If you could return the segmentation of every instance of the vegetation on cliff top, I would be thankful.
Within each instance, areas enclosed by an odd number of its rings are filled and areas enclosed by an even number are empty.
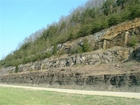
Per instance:
[[[57,51],[56,46],[58,44],[63,43],[67,41],[71,41],[80,37],[86,36],[90,34],[93,34],[103,29],[109,28],[110,26],[115,25],[124,21],[133,19],[137,17],[140,17],[140,0],[88,0],[86,4],[82,6],[80,6],[73,10],[73,11],[70,15],[66,16],[62,16],[59,21],[60,22],[54,23],[53,23],[46,28],[33,34],[24,40],[24,42],[21,47],[8,55],[4,59],[0,61],[0,66],[14,66],[19,64],[23,64],[50,57],[50,56],[55,55]],[[50,52],[46,51],[46,49],[51,48],[49,47],[54,46],[54,51]],[[90,50],[88,48],[87,50],[87,45],[86,43],[84,47],[83,45],[83,52],[88,51]]]

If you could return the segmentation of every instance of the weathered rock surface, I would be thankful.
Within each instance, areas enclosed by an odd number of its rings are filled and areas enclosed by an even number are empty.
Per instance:
[[[96,68],[90,68],[85,67],[77,68],[78,70],[71,68],[52,69],[44,71],[28,72],[24,73],[12,74],[8,75],[4,75],[0,77],[0,83],[17,84],[25,84],[35,86],[35,85],[39,86],[44,85],[44,86],[53,85],[51,86],[56,85],[61,86],[61,85],[65,86],[69,86],[73,85],[78,86],[84,86],[88,87],[88,86],[101,88],[101,87],[105,89],[106,88],[107,90],[110,86],[119,88],[122,87],[140,86],[140,67],[139,70],[134,70],[133,72],[129,70],[127,71],[120,71],[116,69],[117,72],[116,72],[112,70],[103,70],[99,67],[98,69],[97,67],[99,66],[92,66]],[[126,72],[130,71],[129,72],[129,73]],[[108,69],[107,67],[106,69]],[[108,72],[109,71],[111,72]]]
[[[49,58],[39,61],[33,62],[26,64],[22,65],[24,64],[18,66],[18,72],[32,71],[35,70],[42,70],[52,68],[69,67],[79,65],[98,65],[104,63],[108,64],[109,63],[119,62],[126,61],[132,53],[133,52],[133,48],[116,47],[113,47],[115,48],[104,50],[100,50],[92,52],[80,54],[73,55],[71,56],[66,56],[57,58],[53,58],[47,59]],[[3,71],[11,73],[15,71],[15,67],[10,67],[6,68],[3,68]]]
[[[140,61],[140,48],[136,49],[133,53],[134,59],[138,61]]]

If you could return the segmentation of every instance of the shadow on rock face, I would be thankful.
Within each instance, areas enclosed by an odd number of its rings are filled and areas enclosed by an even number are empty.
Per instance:
[[[140,62],[140,47],[136,49],[133,53],[133,57],[136,61]]]
[[[129,60],[124,61],[127,62],[134,60],[138,62],[140,62],[140,47],[137,47],[139,48],[135,48],[137,49],[133,51],[130,55],[128,59]]]

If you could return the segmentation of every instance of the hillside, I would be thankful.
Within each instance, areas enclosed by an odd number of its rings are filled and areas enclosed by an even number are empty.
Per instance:
[[[101,31],[92,35],[87,36],[79,38],[75,40],[66,42],[55,47],[59,48],[57,53],[64,51],[69,53],[61,56],[56,55],[49,58],[44,59],[24,64],[21,64],[17,66],[13,66],[1,68],[0,75],[0,83],[17,84],[36,86],[50,87],[69,88],[87,89],[102,90],[128,91],[135,91],[139,92],[140,80],[140,68],[139,64],[140,60],[140,45],[139,41],[140,33],[140,18],[135,19],[130,21],[127,21],[117,25]],[[78,52],[80,45],[82,49],[86,48],[90,48],[91,46],[96,50],[87,52],[82,53],[82,52],[75,54],[69,54],[70,50],[78,47]],[[53,48],[47,49],[52,50]]]
[[[140,68],[139,64],[140,60],[140,0],[107,0],[104,2],[101,0],[97,2],[96,0],[90,0],[83,6],[79,7],[72,12],[69,16],[62,17],[59,22],[54,24],[50,25],[47,29],[40,31],[38,37],[30,36],[20,48],[7,56],[6,58],[0,61],[0,83],[17,84],[36,86],[54,87],[71,88],[78,88],[82,89],[85,88],[89,89],[106,90],[129,91],[140,91]]]
[[[67,51],[62,51],[60,52],[58,51],[62,44],[68,41],[73,41],[81,37],[89,36],[90,35],[100,31],[104,29],[105,30],[110,27],[114,25],[116,25],[125,21],[135,19],[136,17],[140,17],[140,1],[138,0],[107,0],[104,2],[101,0],[88,0],[86,4],[82,6],[80,6],[73,10],[73,12],[67,16],[62,16],[59,21],[60,22],[49,24],[48,28],[38,31],[32,35],[27,38],[26,39],[21,47],[8,55],[4,59],[0,61],[0,66],[8,67],[9,66],[16,66],[20,64],[24,64],[51,57],[51,56],[55,55],[59,56],[68,53]],[[86,52],[96,50],[96,48],[90,47],[92,48],[87,48],[90,46],[86,45],[84,46],[80,45],[82,46],[78,46],[78,48],[72,48],[69,52],[69,54],[72,54]],[[85,39],[85,44],[87,43]],[[117,32],[116,35],[118,34]]]

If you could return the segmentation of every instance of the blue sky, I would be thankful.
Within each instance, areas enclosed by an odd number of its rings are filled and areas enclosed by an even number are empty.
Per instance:
[[[71,13],[70,12],[70,11],[77,7],[82,5],[86,3],[87,0],[0,0],[0,59],[1,59],[5,56],[13,51],[18,47],[19,43],[22,43],[24,39],[33,33],[39,30],[40,29],[44,28],[49,24],[53,23],[54,22],[58,22],[58,21],[62,15],[66,16]]]

